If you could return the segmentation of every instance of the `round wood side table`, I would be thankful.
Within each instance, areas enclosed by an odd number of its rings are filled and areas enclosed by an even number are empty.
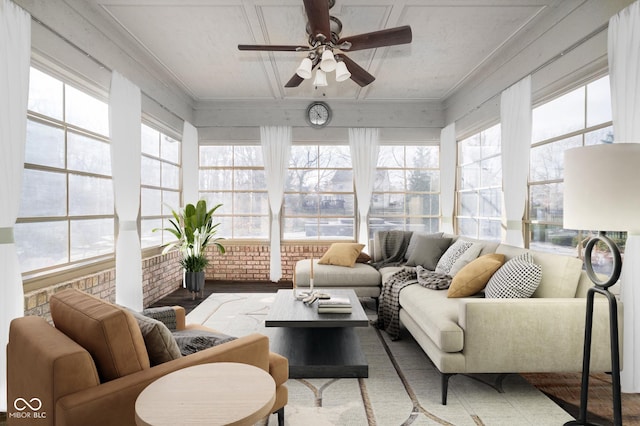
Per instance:
[[[178,370],[160,378],[150,384],[140,393],[135,404],[136,424],[140,426],[154,426],[183,424],[198,425],[252,425],[269,414],[275,400],[275,381],[266,371],[251,365],[238,363],[220,362],[197,365]]]

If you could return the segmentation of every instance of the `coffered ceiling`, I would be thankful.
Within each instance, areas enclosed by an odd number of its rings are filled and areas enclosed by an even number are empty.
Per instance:
[[[136,44],[196,102],[224,100],[285,100],[323,97],[346,100],[412,100],[443,101],[473,79],[474,75],[509,53],[514,54],[534,37],[545,30],[539,27],[556,24],[583,0],[338,0],[329,12],[343,23],[342,37],[410,24],[413,32],[412,44],[352,52],[348,56],[377,78],[371,85],[362,88],[350,80],[338,84],[330,74],[328,87],[316,89],[309,79],[296,88],[283,87],[306,54],[293,52],[264,52],[238,51],[237,44],[306,44],[306,18],[302,0],[87,0],[92,13],[102,14],[111,31],[118,31],[121,40]]]

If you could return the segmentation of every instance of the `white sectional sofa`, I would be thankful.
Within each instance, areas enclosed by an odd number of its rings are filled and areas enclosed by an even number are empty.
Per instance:
[[[582,268],[582,260],[570,256],[532,251],[499,243],[470,240],[484,244],[480,255],[496,252],[504,255],[507,260],[528,251],[532,254],[535,263],[542,267],[542,279],[532,298],[518,299],[491,299],[480,296],[461,298],[447,298],[447,290],[433,290],[417,284],[404,287],[400,293],[400,322],[412,335],[442,375],[442,404],[446,404],[448,381],[452,375],[466,373],[580,372],[582,365],[587,289],[593,285]],[[379,297],[381,284],[402,267],[385,267],[379,270],[365,264],[359,264],[354,268],[326,265],[314,265],[314,284],[319,288],[353,288],[359,296]],[[608,306],[605,299],[599,296],[595,300],[590,371],[603,372],[611,370]],[[301,261],[296,268],[298,286],[308,285],[309,262]],[[375,237],[371,251],[374,262],[380,259],[379,241]],[[623,307],[619,303],[618,320],[622,325]],[[619,338],[622,343],[622,327]]]

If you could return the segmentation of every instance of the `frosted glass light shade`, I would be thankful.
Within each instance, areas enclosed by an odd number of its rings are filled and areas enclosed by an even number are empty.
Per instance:
[[[336,61],[333,54],[331,50],[325,50],[322,55],[320,66],[321,69],[325,72],[331,72],[335,70],[337,65]]]
[[[297,68],[296,73],[299,76],[304,79],[308,79],[311,78],[312,74],[312,62],[308,57],[303,59],[299,67]]]
[[[313,84],[318,87],[323,87],[328,85],[326,74],[322,69],[318,69],[316,72],[315,78]]]
[[[336,67],[336,75],[335,77],[337,82],[341,82],[346,80],[350,78],[351,74],[348,70],[345,63],[341,61],[338,61]]]
[[[625,231],[636,232],[640,231],[640,144],[632,143],[612,143],[575,148],[565,151],[563,228],[570,229],[604,231]]]

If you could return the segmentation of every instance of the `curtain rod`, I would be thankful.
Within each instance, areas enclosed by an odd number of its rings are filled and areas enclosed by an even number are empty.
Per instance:
[[[114,70],[89,53],[67,38],[58,32],[38,18],[30,14],[32,20],[43,27],[47,30],[54,34],[66,43],[78,51],[84,56],[92,61],[100,67],[108,71],[113,73]],[[182,121],[186,121],[184,118],[179,116],[160,102],[148,94],[141,90],[141,94],[142,94],[154,102],[158,105],[163,109],[175,117]]]
[[[545,68],[583,44],[602,32],[608,28],[608,22],[607,22],[594,30],[581,39],[577,41],[565,49],[543,63],[534,69],[505,87],[505,89],[510,87],[527,76],[532,75]],[[453,121],[460,120],[475,112],[487,103],[501,95],[502,91],[501,91],[491,96],[469,111],[459,118]]]

